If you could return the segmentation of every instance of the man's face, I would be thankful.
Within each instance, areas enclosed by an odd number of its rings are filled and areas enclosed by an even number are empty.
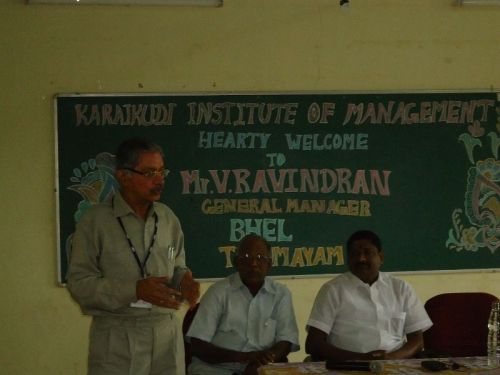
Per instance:
[[[240,251],[235,260],[235,265],[244,284],[248,286],[260,286],[263,282],[271,266],[271,259],[264,241],[258,238],[252,238],[245,243],[244,247],[241,248]]]
[[[384,256],[383,252],[378,249],[372,242],[366,239],[361,239],[353,242],[351,247],[348,251],[348,265],[351,272],[364,282],[370,284],[377,280],[380,267],[383,264]]]
[[[121,179],[122,191],[135,202],[142,204],[147,203],[151,203],[159,200],[164,186],[164,177],[157,174],[153,176],[144,176],[138,173],[127,171],[122,171]],[[145,173],[143,172],[160,171],[164,170],[164,162],[161,154],[157,152],[142,152],[139,157],[138,163],[133,169],[138,172]]]

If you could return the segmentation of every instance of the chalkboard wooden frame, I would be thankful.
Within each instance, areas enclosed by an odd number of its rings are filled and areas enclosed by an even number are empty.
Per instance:
[[[58,281],[64,283],[71,238],[75,223],[90,205],[108,200],[117,186],[113,176],[113,152],[119,142],[132,136],[146,136],[164,147],[167,166],[173,171],[167,180],[162,201],[172,207],[181,220],[186,237],[187,261],[196,277],[207,280],[221,278],[232,272],[231,255],[238,240],[247,232],[255,231],[265,236],[273,247],[273,275],[285,277],[309,277],[343,272],[345,268],[345,239],[356,229],[372,229],[381,236],[386,257],[384,270],[391,272],[426,272],[500,269],[499,228],[499,193],[500,165],[498,158],[500,119],[499,93],[483,91],[382,92],[228,93],[156,94],[60,94],[55,97],[57,238],[58,244]]]

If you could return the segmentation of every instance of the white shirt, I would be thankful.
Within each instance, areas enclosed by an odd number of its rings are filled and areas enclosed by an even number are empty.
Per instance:
[[[299,350],[298,331],[290,292],[287,287],[266,277],[264,284],[254,298],[248,289],[242,282],[237,272],[230,276],[214,284],[206,291],[201,300],[199,308],[187,334],[188,337],[194,337],[213,344],[219,347],[244,352],[267,349],[280,341],[289,341],[292,345],[291,351]],[[194,356],[191,367],[196,368],[197,373],[210,374],[210,368],[222,375],[224,369],[228,369],[237,372],[243,370],[246,365],[229,363],[208,365]],[[203,366],[203,371],[199,368]]]
[[[385,273],[380,272],[378,280],[370,286],[351,273],[347,272],[329,281],[322,286],[315,300],[306,328],[314,327],[328,334],[328,342],[338,348],[354,352],[365,353],[375,350],[384,350],[389,352],[399,349],[406,341],[406,334],[420,330],[424,331],[433,325],[431,321],[411,286],[403,280],[395,278]]]

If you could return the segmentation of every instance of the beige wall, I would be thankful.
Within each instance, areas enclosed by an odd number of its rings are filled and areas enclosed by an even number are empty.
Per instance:
[[[0,0],[0,160],[1,172],[0,195],[3,209],[0,228],[1,248],[0,285],[2,304],[0,315],[0,374],[68,375],[85,373],[88,319],[83,317],[64,289],[56,285],[56,234],[54,184],[55,176],[55,147],[52,98],[58,92],[141,92],[304,91],[478,89],[500,90],[500,7],[454,7],[451,0],[354,0],[349,13],[341,12],[337,0],[226,0],[223,8],[95,6],[28,6],[21,0]],[[412,283],[423,300],[441,292],[462,291],[486,291],[500,296],[500,273],[467,273],[403,275]],[[292,291],[303,341],[303,329],[313,298],[325,278],[285,280]],[[491,260],[500,269],[499,249]],[[301,360],[305,354],[302,350],[293,360]]]

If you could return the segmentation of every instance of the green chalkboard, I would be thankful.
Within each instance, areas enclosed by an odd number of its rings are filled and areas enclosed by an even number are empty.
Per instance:
[[[345,239],[356,229],[372,229],[381,236],[386,254],[385,271],[432,271],[500,268],[499,232],[500,206],[500,164],[498,160],[500,119],[500,108],[497,92],[419,92],[415,93],[318,93],[175,95],[171,94],[133,95],[60,95],[56,96],[58,240],[60,266],[59,281],[64,282],[67,265],[66,257],[75,225],[89,206],[109,199],[117,187],[113,174],[113,154],[120,141],[133,136],[145,136],[164,147],[167,167],[171,170],[162,199],[179,217],[185,233],[188,265],[199,279],[221,278],[232,272],[231,255],[235,245],[246,232],[257,232],[266,237],[273,247],[273,275],[312,275],[338,273],[345,270]]]

